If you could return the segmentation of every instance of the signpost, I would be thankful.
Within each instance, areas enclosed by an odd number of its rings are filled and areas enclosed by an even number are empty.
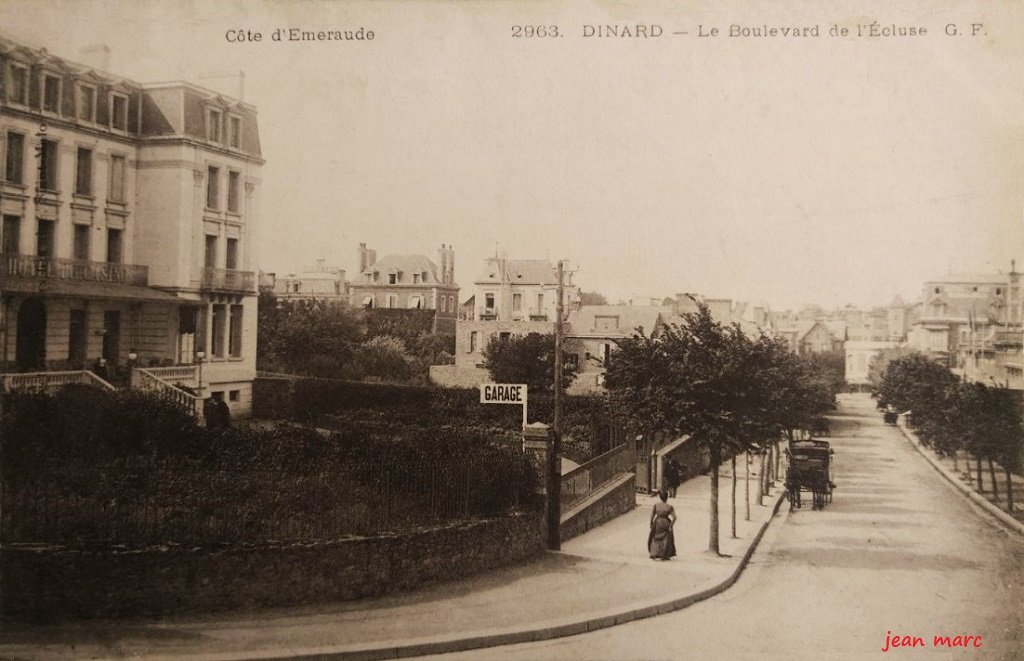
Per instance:
[[[485,404],[517,404],[522,406],[522,427],[527,426],[527,408],[528,390],[526,384],[508,384],[486,383],[480,385],[480,403]]]

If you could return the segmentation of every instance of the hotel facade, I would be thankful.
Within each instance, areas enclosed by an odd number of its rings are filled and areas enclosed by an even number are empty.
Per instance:
[[[223,397],[235,414],[249,414],[256,359],[257,291],[255,241],[259,220],[260,169],[263,164],[255,107],[186,82],[142,84],[0,38],[0,252],[0,364],[5,388],[85,380],[177,391],[176,396]]]

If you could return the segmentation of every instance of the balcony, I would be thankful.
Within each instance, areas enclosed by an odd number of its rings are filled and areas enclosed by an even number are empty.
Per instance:
[[[235,292],[252,293],[256,291],[257,280],[254,272],[229,269],[210,268],[203,268],[201,289],[205,290]]]
[[[14,277],[125,284],[141,286],[148,286],[148,266],[56,258],[52,258],[18,254],[3,254],[0,258],[0,277]]]

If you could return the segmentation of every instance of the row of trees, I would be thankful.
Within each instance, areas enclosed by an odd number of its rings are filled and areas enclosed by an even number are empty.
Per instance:
[[[281,371],[318,377],[353,379],[375,378],[381,380],[400,382],[424,381],[430,365],[453,363],[455,336],[430,332],[434,310],[396,310],[362,311],[343,303],[319,301],[278,301],[271,293],[261,293],[259,304],[258,337],[258,368],[270,371]]]
[[[700,304],[696,312],[684,315],[682,323],[665,326],[648,335],[642,329],[618,343],[608,363],[605,381],[615,410],[639,430],[690,436],[709,450],[711,465],[709,552],[719,553],[719,469],[724,459],[733,459],[733,528],[735,532],[735,456],[744,452],[761,451],[797,429],[808,428],[834,406],[838,384],[833,371],[811,359],[794,355],[784,341],[762,334],[751,338],[736,325],[724,325],[714,319],[706,305]]]
[[[889,358],[878,383],[877,394],[880,406],[894,408],[901,412],[910,412],[908,423],[917,433],[923,444],[932,448],[941,456],[953,457],[956,465],[959,451],[965,451],[975,459],[975,473],[979,491],[984,491],[982,461],[987,463],[993,493],[998,501],[999,495],[995,464],[1001,465],[1005,474],[1008,511],[1013,511],[1012,473],[1021,471],[1024,432],[1020,399],[1006,388],[962,381],[946,367],[919,352]]]

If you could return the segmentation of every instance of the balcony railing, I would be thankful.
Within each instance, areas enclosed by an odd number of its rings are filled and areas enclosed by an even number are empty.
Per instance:
[[[0,376],[0,382],[6,392],[20,391],[43,392],[52,392],[69,385],[91,385],[114,391],[114,386],[90,371],[81,370],[79,371],[61,371],[5,374]]]
[[[33,255],[11,254],[2,254],[0,258],[0,276],[7,277],[48,278],[67,280],[118,283],[146,286],[148,282],[148,267],[142,265],[124,264],[60,258],[41,257]]]
[[[202,289],[238,292],[255,292],[257,280],[254,272],[214,268],[203,268],[202,279]]]

